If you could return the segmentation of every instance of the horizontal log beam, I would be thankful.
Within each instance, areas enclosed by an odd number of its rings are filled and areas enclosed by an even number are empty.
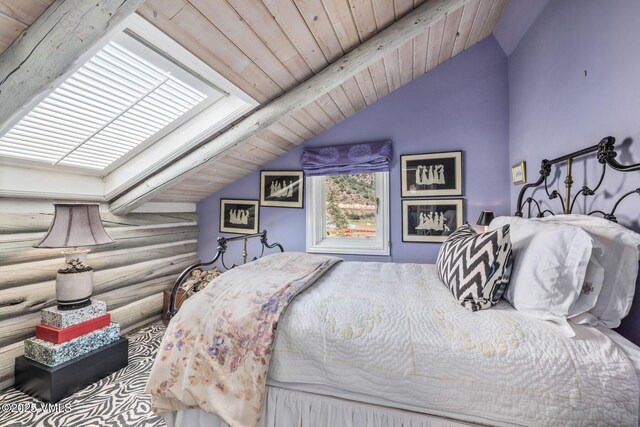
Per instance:
[[[177,225],[172,227],[144,228],[125,227],[109,229],[109,234],[116,242],[91,248],[91,254],[108,252],[174,242],[179,242],[197,239],[200,231],[196,225]],[[42,234],[38,233],[14,235],[15,240],[0,241],[0,266],[56,259],[62,259],[59,251],[52,249],[33,248],[33,245],[40,241]],[[3,237],[10,238],[9,234]]]
[[[96,273],[100,271],[144,262],[167,258],[182,254],[194,254],[197,249],[197,241],[188,241],[141,247],[113,252],[89,253],[86,264],[91,266]],[[63,259],[60,255],[57,259],[21,264],[4,266],[0,267],[0,289],[5,289],[13,287],[54,280],[56,279],[57,272],[64,264]]]
[[[134,285],[98,294],[94,294],[91,298],[106,302],[108,310],[111,311],[128,305],[152,295],[160,293],[172,286],[176,278],[176,274],[138,283]],[[35,326],[39,324],[41,319],[40,311],[20,316],[14,317],[0,321],[0,347],[20,341],[35,335]]]
[[[24,345],[22,341],[0,348],[0,390],[12,386],[14,382],[15,358],[24,355]]]
[[[109,233],[109,228],[118,227],[145,226],[154,226],[186,223],[197,224],[197,213],[132,213],[126,216],[120,216],[105,212],[101,212],[101,216],[103,224]],[[30,214],[18,213],[0,213],[0,235],[5,234],[30,233],[33,232],[46,232],[49,228],[53,219],[53,213],[34,213]]]
[[[143,328],[151,324],[156,322],[160,322],[162,318],[162,314],[160,309],[160,312],[155,312],[157,313],[148,317],[144,317],[144,318],[123,328],[121,328],[121,336],[127,336],[130,334],[134,333]]]
[[[112,321],[120,324],[122,330],[126,331],[128,329],[132,326],[152,317],[160,315],[162,310],[163,296],[162,292],[157,294],[150,296],[111,311],[111,315]]]
[[[58,0],[47,9],[0,57],[0,126],[24,114],[24,109],[35,99],[53,87],[65,74],[73,69],[79,59],[137,9],[144,0],[103,0],[97,1],[75,0]]]
[[[155,294],[164,292],[167,289],[171,289],[178,275],[174,275],[166,276],[125,287],[94,295],[95,299],[106,302],[109,310],[114,310],[121,307]]]
[[[40,323],[41,318],[40,313],[31,313],[0,321],[0,346],[4,346],[21,341],[31,336],[35,336],[35,326]]]
[[[257,134],[287,115],[300,109],[342,84],[353,76],[425,31],[436,22],[446,18],[447,14],[472,0],[433,0],[425,3],[340,58],[306,81],[259,109],[219,136],[214,138],[199,148],[157,173],[111,202],[109,208],[113,213],[126,214],[169,187],[193,174],[226,153],[230,149]]]
[[[96,295],[101,293],[161,277],[179,273],[191,264],[200,261],[196,254],[187,254],[173,257],[138,263],[106,270],[94,272],[94,291]],[[55,280],[35,284],[16,287],[0,291],[0,320],[34,312],[55,304]]]

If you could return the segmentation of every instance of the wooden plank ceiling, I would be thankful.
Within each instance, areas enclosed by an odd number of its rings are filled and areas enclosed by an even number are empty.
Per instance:
[[[423,0],[147,0],[138,12],[262,104],[266,103],[302,82],[344,54],[421,4]],[[229,151],[206,167],[156,196],[153,201],[193,202],[203,199],[327,129],[473,45],[492,33],[508,0],[474,0],[452,13],[425,32],[301,110],[283,118],[277,123]]]
[[[54,0],[0,0],[0,54],[6,50],[12,43],[16,39],[52,4]]]
[[[426,0],[148,0],[137,10],[140,14],[263,105],[295,87],[364,41],[388,26]],[[241,143],[207,166],[156,196],[152,201],[195,202],[206,197],[333,126],[384,96],[468,48],[492,33],[508,0],[472,0],[393,52],[302,109],[283,118],[256,136]],[[0,0],[0,53],[6,49],[54,0]]]

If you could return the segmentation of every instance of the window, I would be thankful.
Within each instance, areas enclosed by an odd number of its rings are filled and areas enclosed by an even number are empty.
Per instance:
[[[257,103],[192,54],[144,19],[134,14],[114,29],[77,61],[77,65],[55,82],[52,89],[36,98],[20,113],[0,127],[0,161],[28,168],[49,168],[66,174],[93,175],[105,178],[105,195],[119,193],[133,181],[137,182],[169,162],[173,161],[254,107]]]
[[[205,83],[146,46],[127,33],[120,33],[59,86],[0,138],[0,154],[77,167],[103,170],[143,143],[151,143],[223,96],[223,92]]]
[[[389,222],[388,207],[389,179],[388,172],[369,173],[311,177],[307,178],[307,252],[345,254],[376,255],[389,255]]]

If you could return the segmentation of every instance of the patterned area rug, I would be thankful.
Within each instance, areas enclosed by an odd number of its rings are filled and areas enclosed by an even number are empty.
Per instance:
[[[150,398],[144,391],[151,367],[165,329],[161,322],[157,322],[127,336],[129,340],[129,363],[127,367],[81,390],[60,402],[53,408],[12,388],[0,393],[0,426],[93,427],[99,426],[154,427],[166,425],[162,418],[153,414],[150,404]],[[22,404],[26,411],[12,413],[10,409],[16,409],[17,404]]]

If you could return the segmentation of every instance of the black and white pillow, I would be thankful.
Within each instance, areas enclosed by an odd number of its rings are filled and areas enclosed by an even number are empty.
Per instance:
[[[509,229],[509,225],[481,234],[476,233],[468,223],[454,231],[443,244],[440,250],[437,261],[438,274],[443,283],[448,286],[456,299],[466,308],[473,311],[489,308],[498,302],[505,290],[509,282],[512,268],[512,253]]]

